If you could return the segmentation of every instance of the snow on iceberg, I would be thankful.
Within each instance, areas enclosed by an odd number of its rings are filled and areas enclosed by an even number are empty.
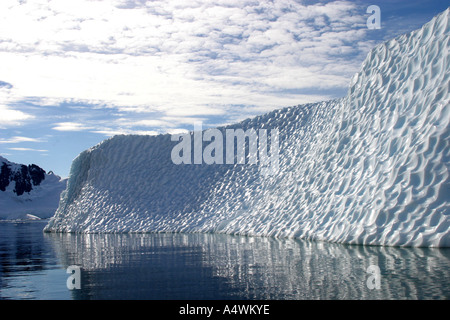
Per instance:
[[[286,108],[247,120],[226,128],[278,129],[279,135],[279,171],[276,175],[262,176],[257,165],[243,164],[173,164],[170,153],[175,144],[170,135],[148,136],[115,136],[80,154],[73,162],[67,189],[63,192],[58,210],[44,230],[50,232],[206,232],[302,238],[357,244],[412,246],[450,246],[450,191],[449,168],[450,159],[449,56],[449,8],[420,29],[377,46],[370,52],[361,69],[353,78],[347,96],[341,99]]]

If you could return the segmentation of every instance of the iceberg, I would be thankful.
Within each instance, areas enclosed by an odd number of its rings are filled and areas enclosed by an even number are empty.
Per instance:
[[[254,164],[199,164],[173,163],[171,153],[176,144],[169,134],[154,136],[123,135],[112,137],[83,152],[73,161],[67,188],[62,193],[58,209],[43,231],[50,232],[198,232],[298,238],[363,245],[450,247],[450,191],[449,168],[450,161],[449,98],[450,75],[449,46],[449,8],[419,29],[376,46],[368,55],[360,70],[351,80],[347,96],[334,100],[284,108],[233,125],[217,128],[223,131],[229,129],[278,129],[278,171],[271,175],[262,175],[259,166]]]

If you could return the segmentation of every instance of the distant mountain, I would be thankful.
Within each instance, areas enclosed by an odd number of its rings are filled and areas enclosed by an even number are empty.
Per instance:
[[[47,218],[52,217],[58,207],[60,194],[66,188],[67,179],[63,179],[51,172],[47,173],[45,170],[34,164],[26,165],[14,163],[0,156],[0,220],[30,219]]]

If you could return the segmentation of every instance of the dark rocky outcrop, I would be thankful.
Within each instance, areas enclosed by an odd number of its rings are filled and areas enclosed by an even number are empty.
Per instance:
[[[30,192],[33,188],[33,186],[39,185],[45,178],[45,170],[34,164],[28,165],[20,165],[13,169],[11,164],[3,161],[1,166],[0,175],[0,190],[4,192],[11,182],[15,182],[15,187],[13,191],[19,196],[26,192]]]

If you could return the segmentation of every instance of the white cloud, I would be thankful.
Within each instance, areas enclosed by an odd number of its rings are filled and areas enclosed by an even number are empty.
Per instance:
[[[10,149],[8,150],[19,151],[26,151],[43,152],[48,152],[48,150],[40,149],[27,148],[19,147],[12,147],[7,149]]]
[[[131,135],[129,134],[138,135],[156,135],[160,134],[160,132],[152,130],[140,130],[120,129],[115,129],[103,128],[105,129],[95,130],[94,130],[90,132],[101,134],[108,137],[116,135]]]
[[[167,116],[193,117],[198,116],[219,116],[234,118],[240,114],[228,114],[230,105],[243,105],[254,112],[331,98],[326,90],[346,87],[349,79],[359,65],[358,59],[347,59],[347,55],[364,56],[369,47],[364,45],[364,16],[356,14],[356,5],[348,0],[312,5],[303,5],[295,1],[169,1],[95,1],[79,0],[75,2],[35,0],[18,5],[17,1],[1,0],[0,5],[0,65],[3,80],[14,85],[4,105],[32,97],[57,103],[74,99],[92,104],[97,103],[129,112],[146,112],[155,111]],[[6,112],[0,123],[12,125],[31,118],[29,114],[3,107]],[[75,122],[61,122],[52,129],[62,131],[91,130],[92,126]],[[323,89],[323,94],[284,94],[285,89]]]
[[[43,140],[38,138],[34,138],[19,136],[15,136],[8,139],[0,139],[0,144],[11,144],[25,142],[43,142]]]
[[[61,123],[57,123],[53,124],[56,125],[51,129],[58,131],[84,131],[92,129],[92,127],[89,127],[83,124],[84,123],[68,122],[62,122]]]
[[[29,120],[34,118],[34,116],[21,111],[12,109],[9,107],[2,105],[0,105],[0,128],[4,128],[18,126],[22,124],[27,120]]]

